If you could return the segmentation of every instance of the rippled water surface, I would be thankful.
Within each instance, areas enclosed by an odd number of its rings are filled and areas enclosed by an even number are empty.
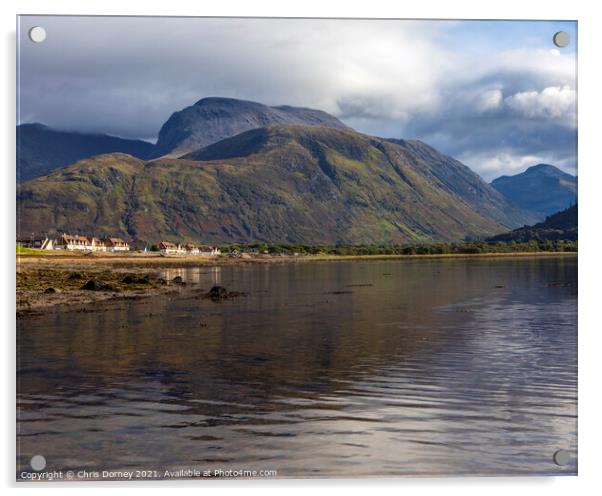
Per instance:
[[[215,282],[249,296],[217,303],[191,295],[100,305],[95,312],[59,312],[18,321],[18,471],[26,469],[32,455],[45,455],[49,469],[96,470],[189,468],[278,470],[278,477],[321,476],[487,474],[575,474],[577,469],[577,259],[561,258],[327,262],[170,270],[168,277],[180,276],[206,290]],[[562,448],[571,454],[570,464],[562,467],[553,464],[553,453]]]

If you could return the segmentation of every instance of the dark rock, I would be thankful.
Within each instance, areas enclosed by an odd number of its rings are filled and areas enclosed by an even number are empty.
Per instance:
[[[82,274],[81,274],[77,272],[74,272],[70,274],[67,279],[70,280],[77,280],[82,279]]]
[[[95,279],[90,279],[89,281],[84,284],[81,288],[81,289],[86,290],[97,291],[106,290],[110,290],[114,289],[110,286],[102,283]]]
[[[172,281],[175,284],[183,284],[183,280],[181,276],[177,276],[173,278]]]
[[[167,285],[167,281],[163,278],[158,278],[157,281],[158,284],[163,285]]]
[[[120,281],[124,283],[125,284],[149,284],[150,282],[150,276],[147,274],[141,277],[139,277],[133,274],[128,274]]]
[[[208,295],[211,299],[215,300],[224,299],[228,297],[228,292],[225,287],[219,286],[214,286],[209,290]]]
[[[225,288],[221,286],[213,286],[204,296],[204,298],[208,298],[214,301],[219,301],[236,297],[243,296],[247,296],[247,294],[243,292],[230,292]]]
[[[53,294],[57,293],[57,291],[56,289],[52,287],[49,287],[45,289],[44,293],[47,294]]]
[[[135,276],[137,275],[127,274],[121,281],[125,284],[149,284],[150,282],[150,276],[147,274],[141,277]]]

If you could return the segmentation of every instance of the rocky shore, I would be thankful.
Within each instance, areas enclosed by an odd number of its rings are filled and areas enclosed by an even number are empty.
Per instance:
[[[320,256],[288,257],[261,255],[236,258],[222,257],[217,258],[195,257],[167,257],[154,254],[86,254],[59,252],[40,253],[40,254],[17,255],[16,278],[16,310],[18,318],[43,313],[54,308],[85,306],[93,303],[114,300],[134,300],[153,296],[185,294],[196,292],[201,296],[216,301],[245,295],[225,288],[195,288],[177,276],[170,280],[164,279],[162,269],[208,266],[220,266],[254,264],[265,264],[319,261],[448,258],[477,258],[530,256],[534,257],[551,256],[576,256],[576,253],[557,253],[553,252],[467,255],[410,255],[354,256],[350,257],[334,256]]]

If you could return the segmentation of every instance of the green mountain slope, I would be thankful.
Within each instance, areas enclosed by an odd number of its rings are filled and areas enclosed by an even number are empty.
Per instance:
[[[535,213],[515,207],[510,207],[508,202],[501,193],[488,184],[468,167],[454,158],[445,155],[428,145],[418,140],[409,140],[389,139],[388,141],[395,143],[407,152],[403,157],[416,168],[426,171],[430,178],[458,196],[483,214],[503,224],[510,226],[518,226],[522,224],[535,222],[540,219]]]
[[[179,159],[163,158],[147,162],[120,153],[93,157],[43,177],[21,183],[18,192],[19,233],[67,231],[119,235],[129,239],[156,240],[160,238],[209,242],[257,242],[322,244],[345,243],[395,243],[463,240],[466,236],[483,237],[512,227],[514,211],[498,197],[488,214],[480,210],[480,200],[472,202],[438,177],[414,152],[397,144],[351,131],[315,126],[280,125],[252,130],[214,144]],[[476,174],[464,179],[482,183]],[[482,195],[488,193],[485,184]]]
[[[548,241],[558,241],[562,240],[571,241],[577,241],[578,237],[578,208],[576,204],[566,209],[547,217],[544,221],[531,226],[525,226],[507,233],[502,234],[492,237],[487,241],[498,242],[511,242]]]

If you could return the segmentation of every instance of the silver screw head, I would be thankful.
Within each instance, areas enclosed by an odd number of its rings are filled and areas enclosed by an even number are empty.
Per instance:
[[[553,41],[556,46],[560,48],[563,48],[569,45],[570,41],[570,37],[567,33],[563,31],[558,31],[560,32],[555,33],[553,37]]]
[[[570,459],[570,456],[568,452],[564,450],[559,450],[555,452],[553,457],[554,461],[557,465],[562,466],[567,465]]]
[[[40,455],[36,455],[31,458],[30,463],[31,468],[36,471],[40,471],[44,469],[46,466],[46,460],[44,456]]]
[[[28,35],[31,41],[35,43],[42,43],[46,38],[46,34],[47,36],[46,30],[42,27],[38,26],[34,26],[28,31]]]

